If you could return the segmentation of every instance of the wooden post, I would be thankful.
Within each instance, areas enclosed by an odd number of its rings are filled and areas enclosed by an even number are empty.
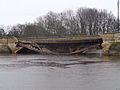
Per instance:
[[[118,19],[117,17],[118,21],[118,33],[119,31],[119,0],[118,0],[117,4],[118,12]]]

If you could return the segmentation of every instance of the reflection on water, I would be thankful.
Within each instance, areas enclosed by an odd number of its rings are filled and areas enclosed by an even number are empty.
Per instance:
[[[72,56],[64,56],[44,55],[0,55],[0,90],[113,90],[120,89],[120,61],[119,57],[112,57],[104,56],[97,54],[99,55],[86,55],[78,56],[80,55]]]

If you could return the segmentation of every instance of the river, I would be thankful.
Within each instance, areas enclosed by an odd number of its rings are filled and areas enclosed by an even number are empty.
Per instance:
[[[0,90],[120,90],[120,57],[111,57],[103,56],[98,54],[96,55],[85,55],[65,56],[45,55],[0,55]],[[84,64],[78,63],[82,61],[102,61],[104,62],[92,63],[88,63]]]

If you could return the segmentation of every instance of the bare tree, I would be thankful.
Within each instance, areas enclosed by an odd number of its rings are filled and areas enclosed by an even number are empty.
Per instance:
[[[118,31],[117,30],[117,22],[116,18],[111,12],[107,12],[107,10],[99,10],[92,8],[80,8],[75,12],[71,10],[69,10],[59,13],[55,13],[51,11],[46,14],[46,15],[42,17],[38,17],[36,22],[32,23],[27,23],[22,25],[20,24],[11,27],[9,32],[8,35],[10,35],[18,37],[46,37],[55,36],[59,37],[78,35],[96,35],[104,33],[109,33]],[[4,32],[2,30],[2,28],[0,32]]]

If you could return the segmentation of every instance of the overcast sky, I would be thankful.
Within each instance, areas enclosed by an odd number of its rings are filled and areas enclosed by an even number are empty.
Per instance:
[[[107,9],[108,11],[112,11],[115,16],[118,14],[116,14],[117,12],[117,0],[0,0],[0,26],[1,24],[4,25],[12,25],[20,23],[30,22],[34,21],[38,16],[46,15],[45,14],[50,11],[57,12],[61,12],[67,10],[77,10],[77,8],[82,7],[87,7],[101,9]]]

